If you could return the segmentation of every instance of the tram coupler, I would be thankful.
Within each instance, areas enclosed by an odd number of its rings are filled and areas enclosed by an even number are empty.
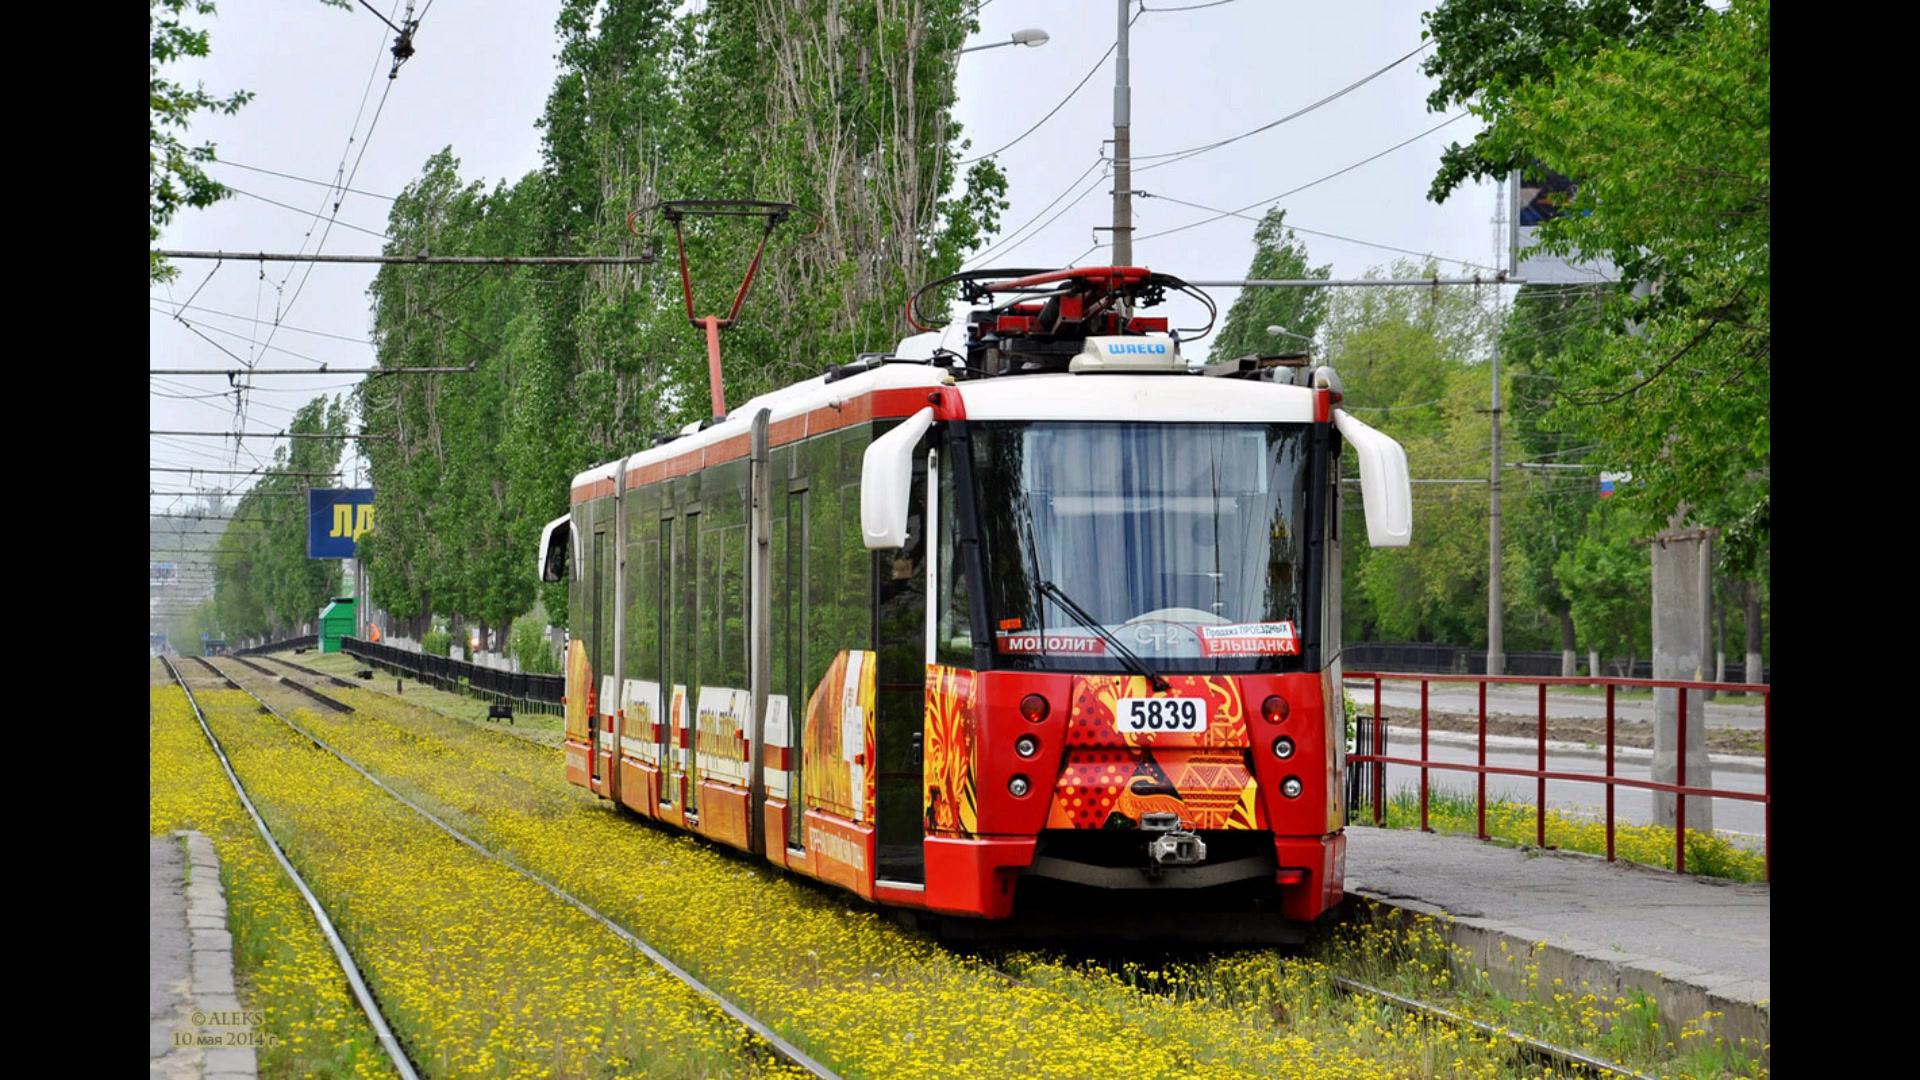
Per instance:
[[[1194,831],[1186,828],[1177,814],[1170,812],[1152,812],[1141,815],[1142,832],[1159,833],[1147,846],[1149,861],[1146,871],[1150,879],[1159,879],[1167,866],[1188,866],[1200,863],[1206,858],[1206,844]]]

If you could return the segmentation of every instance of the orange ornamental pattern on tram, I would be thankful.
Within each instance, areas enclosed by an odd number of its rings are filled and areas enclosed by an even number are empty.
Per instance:
[[[926,829],[931,834],[971,838],[977,833],[977,810],[974,774],[975,711],[977,704],[977,677],[971,670],[937,665],[927,665],[924,731],[923,775]]]
[[[568,642],[566,665],[566,685],[568,690],[564,702],[566,772],[571,781],[585,785],[591,770],[589,757],[590,719],[596,704],[592,668],[584,641],[576,637]]]
[[[806,805],[859,822],[871,821],[874,796],[873,746],[876,654],[866,650],[843,650],[838,652],[809,700],[803,730],[803,745],[807,763],[802,775]]]
[[[1103,829],[1116,815],[1137,824],[1145,813],[1169,812],[1201,829],[1267,829],[1256,780],[1247,767],[1248,726],[1242,695],[1233,678],[1222,676],[1168,676],[1169,693],[1155,697],[1144,676],[1088,675],[1073,678],[1072,705],[1066,739],[1067,751],[1047,819],[1047,828]],[[1202,702],[1207,720],[1188,731],[1182,726],[1197,719],[1173,714],[1172,703]],[[1161,709],[1171,714],[1162,722],[1176,726],[1134,730],[1148,720],[1122,721],[1123,712],[1150,716]]]

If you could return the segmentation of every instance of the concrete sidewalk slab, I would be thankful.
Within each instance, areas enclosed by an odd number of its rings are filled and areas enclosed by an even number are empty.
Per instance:
[[[252,1046],[226,1046],[232,1026],[196,1025],[195,1018],[217,1013],[238,1014],[241,1007],[235,993],[231,942],[217,856],[209,839],[198,832],[176,832],[170,836],[150,838],[150,1080],[253,1080],[257,1075],[257,1058]]]
[[[1466,837],[1349,825],[1346,887],[1349,896],[1384,904],[1410,919],[1424,914],[1437,920],[1451,943],[1462,948],[1508,994],[1526,994],[1531,987],[1586,989],[1609,999],[1636,987],[1656,998],[1664,1019],[1676,1027],[1712,1010],[1714,1032],[1726,1038],[1770,1043],[1770,885],[1723,882],[1577,854],[1508,848]]]

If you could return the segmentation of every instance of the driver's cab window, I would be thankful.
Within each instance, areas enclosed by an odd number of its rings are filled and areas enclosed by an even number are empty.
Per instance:
[[[973,647],[969,604],[955,490],[954,471],[951,454],[938,454],[938,545],[936,577],[938,595],[935,601],[936,624],[936,658],[940,663],[968,667],[973,664]]]

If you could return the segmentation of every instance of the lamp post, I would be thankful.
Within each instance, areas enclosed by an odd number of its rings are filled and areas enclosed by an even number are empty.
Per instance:
[[[1129,0],[1117,0],[1116,5],[1118,19],[1113,113],[1114,143],[1112,231],[1112,252],[1113,266],[1133,266],[1131,203],[1129,32]],[[1121,312],[1127,313],[1124,303]]]
[[[1029,28],[1020,30],[1012,34],[1008,40],[964,47],[959,50],[960,54],[1010,45],[1023,45],[1036,47],[1045,44],[1050,38],[1045,30]]]
[[[1310,348],[1312,344],[1312,338],[1291,331],[1284,327],[1277,325],[1270,325],[1265,328],[1268,335],[1277,337],[1283,335],[1294,338],[1306,343]]]

